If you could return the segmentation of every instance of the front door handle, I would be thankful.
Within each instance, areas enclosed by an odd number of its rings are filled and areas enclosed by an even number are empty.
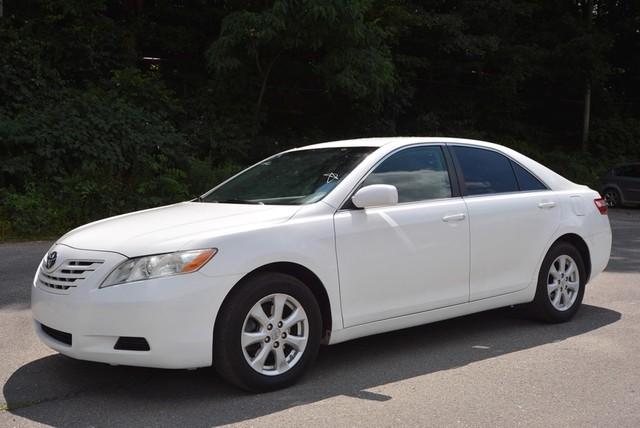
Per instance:
[[[549,202],[542,202],[538,204],[538,208],[543,209],[550,209],[555,207],[556,205],[556,203],[552,201],[547,201]]]
[[[465,219],[466,217],[467,216],[463,213],[459,213],[457,214],[447,215],[441,218],[445,222],[461,221]]]

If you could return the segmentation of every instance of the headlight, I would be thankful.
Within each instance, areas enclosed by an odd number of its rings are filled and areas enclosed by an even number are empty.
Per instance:
[[[116,267],[107,277],[99,287],[102,288],[134,281],[193,272],[198,270],[212,258],[217,253],[217,249],[204,249],[200,250],[192,250],[132,258],[125,261]]]

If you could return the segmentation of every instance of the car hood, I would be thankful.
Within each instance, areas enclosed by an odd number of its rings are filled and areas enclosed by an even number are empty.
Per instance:
[[[101,220],[76,228],[59,239],[57,243],[80,249],[116,252],[129,257],[188,249],[188,244],[192,241],[202,241],[202,238],[213,236],[217,233],[257,226],[261,224],[278,223],[291,218],[300,207],[296,206],[285,206],[184,202],[176,204],[122,215]]]

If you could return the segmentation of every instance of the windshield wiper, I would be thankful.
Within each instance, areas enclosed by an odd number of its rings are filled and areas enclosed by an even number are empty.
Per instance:
[[[240,199],[226,199],[222,200],[217,200],[212,202],[221,203],[226,203],[245,204],[249,204],[264,205],[264,203],[259,201],[246,200]]]

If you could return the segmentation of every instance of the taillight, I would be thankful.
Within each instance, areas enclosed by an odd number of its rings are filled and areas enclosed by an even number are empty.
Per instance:
[[[601,197],[599,198],[594,199],[594,202],[601,215],[607,215],[608,210],[608,206],[604,198]]]

